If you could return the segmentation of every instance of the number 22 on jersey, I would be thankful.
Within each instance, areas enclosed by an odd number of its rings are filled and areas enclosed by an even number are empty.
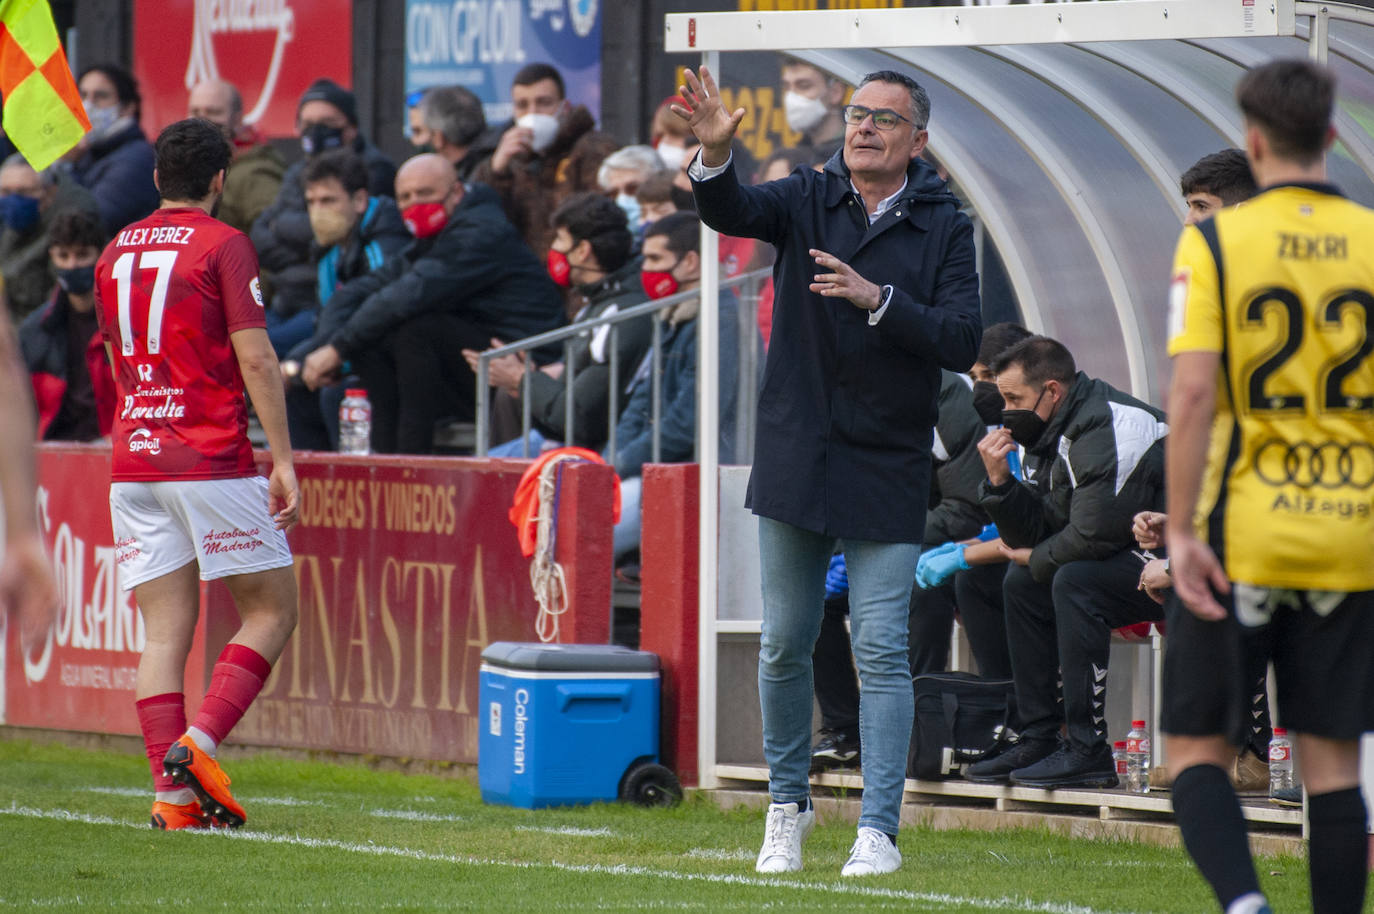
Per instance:
[[[138,270],[156,270],[148,306],[145,338],[147,354],[159,354],[161,346],[161,328],[170,281],[178,252],[169,250],[148,250],[140,253],[128,252],[117,258],[110,275],[117,281],[117,307],[122,356],[129,357],[136,355],[131,299],[136,258]]]

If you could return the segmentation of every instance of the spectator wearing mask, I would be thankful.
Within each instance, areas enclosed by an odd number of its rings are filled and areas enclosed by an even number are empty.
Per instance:
[[[979,446],[988,475],[980,487],[980,503],[996,523],[1010,564],[1002,585],[1021,739],[1002,753],[969,766],[964,777],[978,783],[1010,783],[1041,788],[1114,787],[1118,782],[1105,725],[1105,694],[1111,632],[1118,627],[1163,619],[1162,608],[1136,587],[1145,561],[1133,550],[1132,517],[1162,505],[1164,438],[1168,431],[1162,412],[1076,370],[1072,356],[1060,342],[1036,335],[999,354],[991,365],[1004,399],[1003,426],[988,433]],[[1025,448],[1022,480],[1012,475],[1006,457],[1020,445]]]
[[[316,302],[316,271],[311,258],[311,246],[314,240],[304,196],[303,172],[310,160],[327,151],[341,148],[350,150],[362,159],[368,174],[368,192],[379,197],[392,193],[395,175],[394,163],[363,137],[358,127],[355,96],[329,79],[319,79],[308,88],[298,103],[297,128],[305,158],[292,164],[286,171],[276,199],[254,222],[250,237],[257,251],[269,294],[268,333],[300,311],[312,309]]]
[[[303,174],[307,207],[314,239],[311,254],[316,266],[318,308],[299,313],[274,331],[279,334],[289,330],[294,346],[309,340],[314,334],[318,309],[327,308],[334,295],[347,283],[374,270],[405,248],[413,240],[390,196],[371,196],[367,189],[367,172],[361,160],[349,150],[337,149],[311,159]],[[315,393],[298,384],[287,388],[287,416],[294,448],[311,450],[332,450],[338,446],[338,406],[343,396],[343,385],[334,383]],[[284,361],[282,370],[289,381],[299,377],[299,361]],[[286,342],[273,339],[274,346]],[[306,353],[295,352],[297,359]]]
[[[286,166],[281,154],[266,142],[252,125],[244,123],[242,96],[233,84],[220,79],[206,79],[192,87],[188,100],[188,116],[205,119],[219,127],[231,145],[233,157],[216,214],[219,220],[247,234],[258,217],[275,199],[281,186]]]
[[[312,391],[339,379],[344,362],[350,360],[368,391],[373,407],[372,445],[378,453],[429,453],[433,448],[433,428],[442,418],[472,419],[475,401],[475,376],[459,354],[464,349],[484,349],[492,338],[515,340],[556,328],[563,322],[563,301],[544,264],[536,260],[502,210],[496,192],[480,184],[468,186],[457,180],[452,164],[438,154],[423,154],[406,161],[396,176],[396,198],[406,225],[415,239],[401,254],[339,290],[322,313],[300,374]]]
[[[680,96],[671,96],[660,103],[651,120],[649,145],[654,148],[667,170],[674,173],[686,167],[689,157],[689,152],[698,142],[682,120],[673,113],[671,108],[673,104],[685,104]]]
[[[511,92],[514,121],[505,129],[492,156],[477,168],[473,179],[496,188],[508,217],[540,260],[546,257],[552,237],[547,216],[571,193],[596,189],[596,171],[602,159],[618,146],[612,139],[595,131],[595,121],[586,107],[569,103],[563,79],[557,68],[545,63],[532,63],[522,68],[514,77]]]
[[[478,166],[493,153],[499,140],[499,134],[488,130],[481,102],[473,92],[461,86],[442,86],[425,90],[419,101],[409,112],[411,142],[419,152],[435,152],[451,162],[460,180],[467,182]]]
[[[37,173],[19,153],[13,153],[0,166],[0,276],[3,280],[3,289],[12,317],[22,318],[45,302],[55,283],[49,256],[50,233],[55,217],[65,210],[76,209],[98,217],[99,211],[94,198],[71,177],[58,168],[49,168]]]
[[[692,461],[696,439],[696,386],[699,297],[694,296],[665,308],[654,318],[663,322],[659,422],[661,463]],[[613,534],[614,554],[618,560],[640,545],[642,466],[651,459],[654,430],[653,413],[652,352],[640,362],[627,390],[628,402],[617,426],[614,466],[621,479],[622,514]],[[642,283],[650,299],[657,299],[700,288],[700,221],[695,213],[676,213],[655,222],[649,229],[643,246]],[[735,419],[738,396],[739,339],[735,296],[726,290],[719,298],[719,459],[722,464],[733,463],[736,454]]]
[[[814,65],[796,58],[786,57],[781,68],[781,81],[785,117],[789,128],[802,136],[798,146],[816,149],[830,147],[838,149],[845,136],[843,109],[848,90],[844,82],[824,72]]]
[[[58,441],[88,441],[109,435],[116,407],[116,397],[113,377],[95,311],[94,268],[107,238],[95,216],[72,209],[56,215],[49,234],[49,252],[58,284],[46,306],[29,314],[19,329],[20,348],[31,379],[38,415],[38,439]]]
[[[621,148],[610,154],[600,165],[597,178],[601,190],[625,212],[630,230],[637,235],[644,222],[637,196],[638,189],[649,178],[666,173],[667,169],[653,148],[645,145],[632,145]]]
[[[574,323],[614,314],[647,298],[640,276],[640,259],[632,254],[633,239],[622,208],[604,196],[589,192],[572,196],[553,213],[554,240],[548,258],[549,274],[555,283],[570,290]],[[576,338],[572,346],[574,430],[570,440],[565,424],[568,390],[563,378],[564,362],[555,363],[530,373],[531,455],[564,442],[596,450],[606,444],[610,414],[610,326],[602,326]],[[489,450],[491,456],[516,457],[525,455],[524,439],[504,440],[518,433],[526,361],[514,356],[503,356],[489,362],[489,384],[509,396],[497,397],[492,426],[497,427],[496,415],[505,413],[504,422],[510,433],[499,438],[503,443]],[[617,389],[624,390],[650,347],[651,322],[646,317],[616,324]],[[478,352],[470,349],[462,353],[475,372]]]
[[[79,183],[95,196],[105,233],[110,236],[130,223],[146,216],[159,206],[159,196],[153,181],[154,151],[140,126],[141,100],[136,81],[124,68],[111,64],[100,64],[84,69],[78,79],[78,88],[92,128],[66,157],[73,161],[73,173]]]

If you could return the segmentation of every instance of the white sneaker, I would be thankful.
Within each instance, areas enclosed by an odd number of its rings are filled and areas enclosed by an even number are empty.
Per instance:
[[[815,822],[814,806],[800,813],[798,803],[771,803],[768,810],[764,841],[756,862],[756,871],[762,873],[777,873],[802,870],[801,845],[813,829]]]
[[[855,876],[881,874],[895,872],[902,864],[901,854],[886,834],[877,829],[869,827],[860,827],[849,858],[841,872],[841,876]]]

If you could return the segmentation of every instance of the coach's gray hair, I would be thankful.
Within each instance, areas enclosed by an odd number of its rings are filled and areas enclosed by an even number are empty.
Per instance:
[[[900,85],[907,89],[910,97],[912,117],[911,118],[918,130],[926,129],[930,115],[931,105],[929,97],[924,89],[914,78],[894,70],[881,70],[866,74],[860,83],[860,88],[871,82],[882,82]]]
[[[611,171],[621,170],[638,172],[646,178],[667,170],[654,148],[646,145],[630,145],[617,150],[606,157],[599,168],[597,176],[598,184],[604,187]]]

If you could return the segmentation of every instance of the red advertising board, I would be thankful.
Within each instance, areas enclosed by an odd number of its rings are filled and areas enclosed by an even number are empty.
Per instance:
[[[493,640],[535,641],[538,608],[530,586],[530,561],[521,554],[507,514],[525,461],[300,455],[295,464],[302,491],[301,523],[289,533],[299,591],[299,625],[259,698],[231,736],[234,743],[476,762],[478,728],[477,687],[481,651]],[[6,639],[7,722],[15,725],[116,733],[138,733],[131,691],[144,631],[132,597],[117,589],[108,510],[109,447],[44,445],[40,449],[40,509],[65,600],[51,644],[39,659],[21,659],[16,634]],[[604,465],[567,466],[559,491],[556,558],[564,567],[570,608],[560,621],[560,642],[605,642],[609,637],[612,471]],[[187,707],[193,715],[214,659],[237,627],[237,614],[222,582],[202,586],[203,620],[187,675]]]
[[[256,124],[269,138],[293,136],[297,100],[312,81],[325,76],[348,88],[352,84],[352,3],[348,0],[258,0],[244,3],[227,0],[135,0],[133,61],[143,100],[143,125],[151,133],[185,116],[189,89],[202,79],[219,78],[235,84],[242,96],[246,121]]]
[[[53,562],[60,598],[57,624],[42,648],[26,657],[19,652],[17,635],[8,637],[4,721],[13,725],[136,735],[139,730],[134,708],[134,677],[145,638],[144,623],[131,595],[118,588],[115,573],[115,554],[108,503],[110,452],[108,445],[44,445],[38,465],[38,506],[40,527]],[[187,703],[195,709],[204,689],[204,623],[198,627],[186,676]]]

